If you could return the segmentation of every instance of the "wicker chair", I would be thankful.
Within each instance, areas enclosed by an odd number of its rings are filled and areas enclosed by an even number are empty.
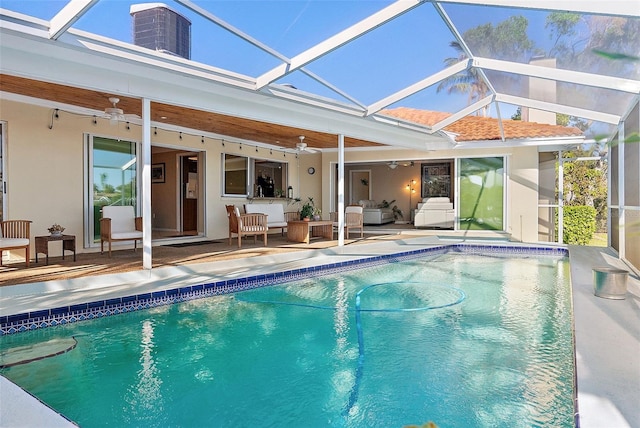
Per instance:
[[[108,249],[109,257],[111,257],[111,252],[112,242],[117,241],[134,241],[134,252],[137,248],[137,241],[143,239],[142,224],[142,217],[135,217],[134,206],[104,206],[102,209],[102,218],[100,219],[101,251],[101,255],[103,252],[104,243],[108,241]]]
[[[25,220],[8,220],[4,221],[0,221],[0,267],[2,264],[2,252],[9,250],[14,250],[25,249],[25,262],[27,267],[29,267],[30,261],[30,227],[31,221]]]
[[[242,236],[254,236],[254,242],[257,242],[257,235],[263,235],[264,245],[267,246],[267,234],[268,230],[267,219],[267,215],[259,213],[249,214],[240,214],[239,209],[233,205],[226,205],[226,209],[229,222],[229,246],[232,242],[232,235],[237,233],[238,241],[238,248],[241,248]]]

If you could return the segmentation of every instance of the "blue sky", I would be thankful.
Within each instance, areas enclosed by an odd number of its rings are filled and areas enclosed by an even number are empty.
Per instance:
[[[457,56],[449,44],[454,38],[431,4],[424,4],[382,27],[335,51],[306,67],[366,105],[375,102],[444,68],[444,58]],[[289,57],[297,54],[392,3],[388,1],[361,0],[357,1],[244,1],[240,0],[214,1],[199,0],[194,2],[248,34]],[[255,77],[276,66],[279,61],[169,0],[163,2],[192,20],[192,60]],[[544,13],[475,6],[445,5],[445,10],[461,33],[472,27],[490,22],[496,24],[514,14],[525,14],[530,21],[529,36],[540,45],[548,44],[549,38],[544,29]],[[133,41],[129,6],[135,2],[120,0],[100,0],[74,27],[126,42]],[[454,112],[467,106],[467,95],[449,96],[431,87],[392,106],[407,106],[431,110]],[[1,7],[49,20],[66,2],[55,0],[0,0]],[[302,90],[341,100],[343,98],[297,71],[277,83],[290,83]],[[508,119],[515,110],[515,106],[501,105],[501,114]]]

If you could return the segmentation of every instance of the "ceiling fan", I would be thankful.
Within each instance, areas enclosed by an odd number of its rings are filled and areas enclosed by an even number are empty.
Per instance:
[[[139,119],[139,116],[135,114],[124,114],[123,110],[117,107],[117,103],[121,100],[116,97],[110,97],[109,101],[113,106],[105,108],[104,113],[104,118],[109,119],[111,124],[114,124],[122,120]]]
[[[307,143],[304,142],[305,137],[302,135],[300,137],[299,135],[300,142],[296,143],[296,148],[299,153],[304,152],[312,153],[316,153],[318,151],[309,147],[308,147]]]
[[[395,169],[400,165],[404,166],[405,167],[412,167],[415,165],[414,161],[407,162],[403,163],[402,164],[394,160],[394,161],[387,162],[387,166],[391,169]]]

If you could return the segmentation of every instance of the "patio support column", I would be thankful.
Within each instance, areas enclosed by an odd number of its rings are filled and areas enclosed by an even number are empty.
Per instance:
[[[142,210],[143,232],[143,268],[150,271],[152,267],[152,224],[151,220],[152,216],[151,209],[151,150],[150,101],[147,97],[142,99]]]
[[[559,244],[563,244],[563,212],[564,194],[563,190],[564,182],[564,164],[563,151],[559,149],[558,154],[558,215],[558,233],[557,240]]]
[[[617,144],[618,150],[618,213],[618,255],[619,259],[626,260],[626,247],[625,212],[625,149],[625,121],[620,121],[618,128],[618,140]]]
[[[344,135],[339,133],[338,138],[338,205],[337,209],[338,221],[338,246],[344,246],[344,209],[345,211],[344,202]]]

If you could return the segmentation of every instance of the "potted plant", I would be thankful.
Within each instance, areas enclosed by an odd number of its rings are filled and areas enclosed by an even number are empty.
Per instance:
[[[316,210],[315,205],[313,200],[310,196],[307,201],[302,206],[300,212],[300,216],[301,220],[309,221],[313,216]]]
[[[396,220],[402,220],[403,218],[403,212],[396,205],[390,206],[397,200],[387,201],[383,199],[383,201],[377,206],[380,208],[391,208],[393,212],[395,221]]]
[[[57,224],[54,224],[50,227],[47,230],[50,232],[51,236],[61,236],[63,232],[65,229],[64,227],[56,223]]]

